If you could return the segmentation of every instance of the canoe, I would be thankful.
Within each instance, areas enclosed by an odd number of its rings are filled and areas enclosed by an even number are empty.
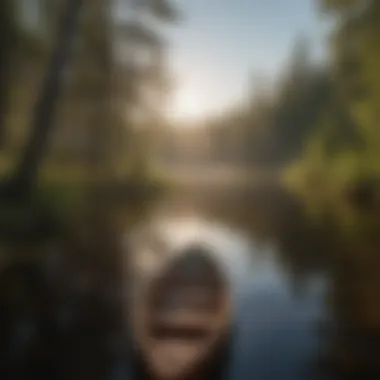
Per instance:
[[[229,330],[229,291],[226,279],[223,272],[204,247],[192,246],[174,258],[155,276],[149,282],[141,296],[139,306],[135,314],[134,333],[141,360],[145,368],[144,372],[153,380],[181,380],[210,378],[204,373],[226,342]]]

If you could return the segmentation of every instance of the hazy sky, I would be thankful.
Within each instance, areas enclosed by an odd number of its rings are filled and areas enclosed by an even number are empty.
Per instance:
[[[168,34],[171,42],[170,64],[177,81],[177,88],[170,107],[175,117],[192,117],[210,113],[242,98],[249,85],[249,79],[261,74],[270,75],[279,71],[289,55],[296,36],[308,34],[316,41],[321,39],[321,19],[316,9],[316,0],[172,0],[181,9],[185,19]]]

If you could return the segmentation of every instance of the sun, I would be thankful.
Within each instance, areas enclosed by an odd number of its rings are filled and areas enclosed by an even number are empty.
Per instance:
[[[205,112],[205,103],[202,99],[202,97],[193,90],[183,88],[179,90],[173,97],[171,102],[169,106],[169,116],[174,119],[183,120],[192,120],[201,118]]]

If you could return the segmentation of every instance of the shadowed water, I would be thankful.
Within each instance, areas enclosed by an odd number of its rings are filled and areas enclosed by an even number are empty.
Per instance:
[[[194,204],[190,205],[183,202],[176,203],[175,212],[165,215],[163,207],[158,215],[153,217],[147,230],[156,237],[149,242],[143,232],[134,244],[142,249],[134,251],[140,259],[149,249],[151,260],[146,256],[145,260],[152,262],[156,259],[158,262],[167,260],[172,254],[179,252],[189,244],[196,242],[208,247],[208,249],[225,270],[230,283],[230,288],[233,295],[232,314],[232,333],[230,361],[224,370],[226,378],[240,380],[257,377],[261,379],[297,379],[324,378],[318,369],[316,360],[324,343],[315,329],[315,323],[325,318],[325,309],[323,299],[326,289],[326,282],[323,275],[317,275],[307,280],[301,293],[296,293],[292,285],[291,272],[281,264],[278,249],[272,241],[256,241],[255,237],[204,215]],[[139,268],[140,276],[144,271],[143,262]]]
[[[380,309],[378,299],[380,284],[380,236],[374,223],[352,225],[350,230],[340,228],[329,219],[316,224],[301,203],[282,189],[264,186],[247,190],[217,191],[211,189],[172,196],[157,203],[144,218],[126,209],[129,221],[118,241],[119,251],[93,241],[90,255],[79,254],[77,249],[65,248],[57,242],[45,248],[49,254],[38,265],[26,263],[3,267],[0,286],[1,316],[1,353],[0,369],[5,379],[119,379],[134,378],[130,362],[133,347],[129,342],[127,325],[128,297],[132,289],[126,263],[135,257],[150,270],[189,243],[200,242],[208,246],[227,272],[233,296],[233,325],[230,359],[222,364],[225,377],[231,379],[335,379],[378,378],[380,350]]]

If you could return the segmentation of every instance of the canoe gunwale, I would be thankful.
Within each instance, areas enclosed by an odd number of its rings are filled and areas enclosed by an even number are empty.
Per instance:
[[[153,318],[147,303],[150,299],[151,294],[156,290],[154,284],[169,275],[172,268],[170,264],[156,274],[143,286],[141,296],[135,307],[132,330],[134,334],[136,346],[139,355],[141,355],[149,372],[154,373],[156,379],[165,380],[182,380],[198,370],[204,363],[211,359],[214,354],[227,338],[229,332],[230,318],[230,297],[227,280],[224,277],[223,272],[219,266],[210,258],[220,279],[221,278],[219,290],[221,297],[221,303],[215,314],[206,327],[208,332],[203,339],[199,339],[198,343],[192,343],[199,345],[196,357],[185,364],[183,368],[179,369],[171,376],[160,376],[157,366],[154,351],[159,344],[159,339],[153,337],[150,328]],[[182,260],[178,257],[173,260]]]

